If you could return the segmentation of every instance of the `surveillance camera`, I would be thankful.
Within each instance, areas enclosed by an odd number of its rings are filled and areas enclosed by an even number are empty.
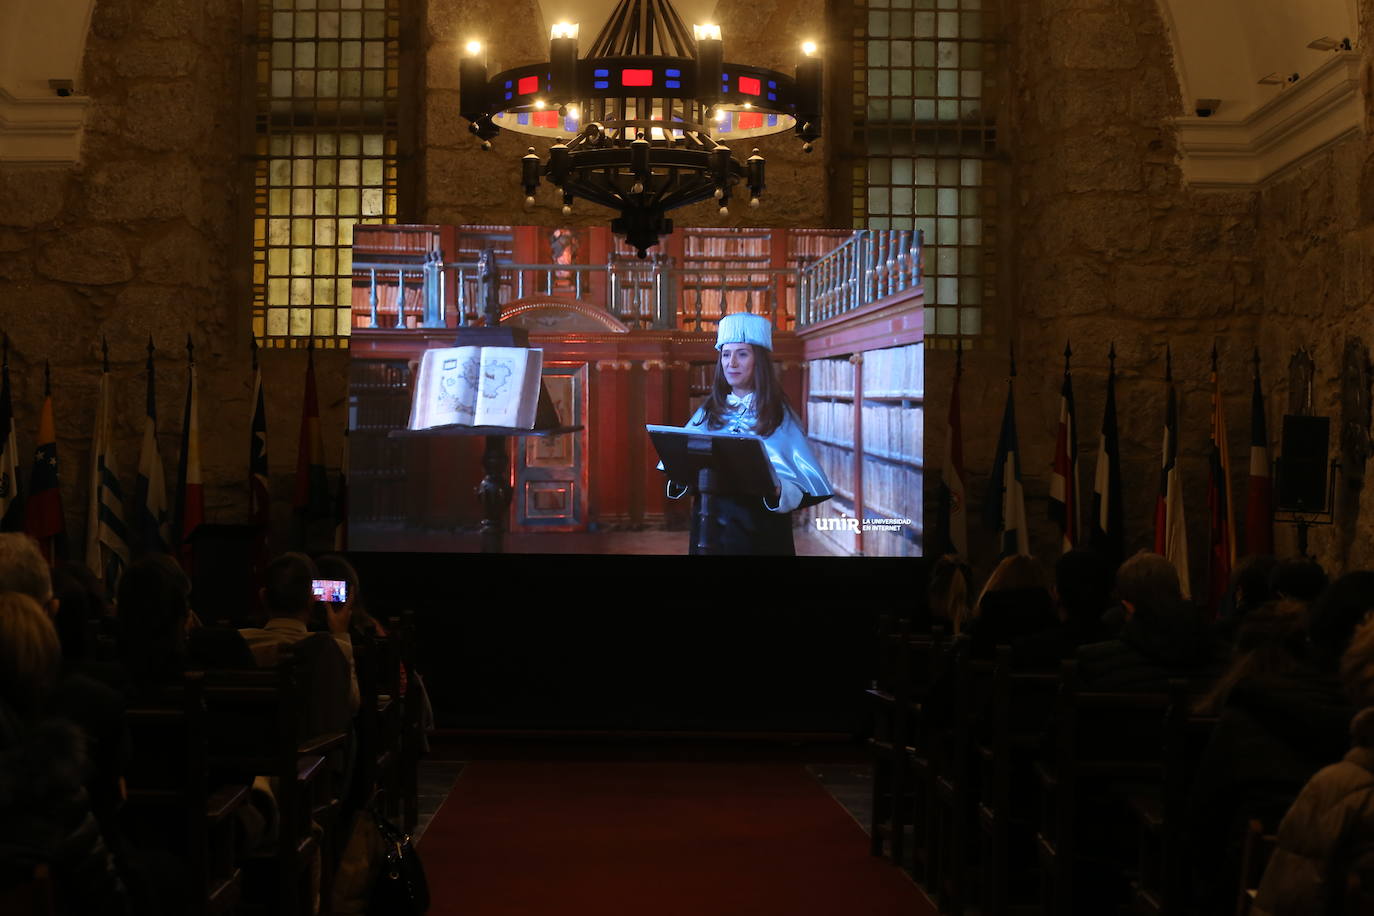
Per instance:
[[[74,81],[70,79],[48,79],[49,88],[53,90],[59,97],[68,97],[72,95],[74,91]]]
[[[1218,110],[1220,103],[1220,99],[1197,99],[1195,102],[1195,113],[1197,117],[1202,118],[1210,117]]]

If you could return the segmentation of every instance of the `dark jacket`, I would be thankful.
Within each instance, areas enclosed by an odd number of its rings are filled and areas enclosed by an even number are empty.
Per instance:
[[[1080,676],[1084,685],[1096,690],[1150,692],[1166,692],[1170,678],[1188,679],[1194,689],[1203,689],[1219,674],[1217,653],[1212,635],[1199,614],[1190,604],[1162,612],[1152,612],[1142,608],[1126,622],[1118,638],[1081,647],[1078,652]]]
[[[1099,621],[1095,620],[1081,621],[1069,620],[1049,629],[1013,640],[1011,644],[1013,665],[1021,669],[1040,670],[1058,670],[1061,660],[1075,658],[1079,647],[1102,641],[1107,635]]]
[[[1335,675],[1312,667],[1301,667],[1287,674],[1252,678],[1239,682],[1230,692],[1202,752],[1189,798],[1189,835],[1193,844],[1192,862],[1199,899],[1218,906],[1235,892],[1232,885],[1240,855],[1233,842],[1245,821],[1255,816],[1272,829],[1307,780],[1323,767],[1339,761],[1347,750],[1350,722],[1355,712]]]
[[[1000,590],[984,594],[980,600],[976,617],[968,629],[971,656],[975,658],[992,658],[998,645],[1010,645],[1017,639],[1054,628],[1058,622],[1049,593],[1042,588]]]
[[[82,783],[85,769],[84,742],[79,728],[63,720],[50,720],[28,729],[0,710],[0,884],[9,885],[27,880],[37,865],[47,865],[52,875],[59,913],[99,916],[127,913],[126,893],[89,805]]]

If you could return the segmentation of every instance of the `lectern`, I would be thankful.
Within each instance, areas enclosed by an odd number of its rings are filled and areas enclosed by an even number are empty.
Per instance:
[[[699,495],[696,551],[699,556],[719,553],[715,503],[718,496],[725,495],[743,501],[774,497],[780,485],[761,438],[756,435],[713,431],[704,429],[646,425],[647,430],[670,480],[680,483],[694,481]]]
[[[483,506],[484,516],[481,525],[482,553],[500,553],[503,547],[504,521],[512,500],[509,478],[510,462],[506,446],[506,438],[545,437],[580,431],[582,426],[562,426],[555,407],[541,381],[535,425],[530,429],[484,426],[447,425],[418,430],[398,429],[390,431],[389,438],[419,438],[439,436],[486,436],[486,445],[482,461],[485,474],[475,491]],[[479,275],[484,292],[484,326],[458,328],[453,346],[504,347],[529,348],[528,330],[517,327],[501,327],[499,289],[494,253],[488,248],[479,254]]]

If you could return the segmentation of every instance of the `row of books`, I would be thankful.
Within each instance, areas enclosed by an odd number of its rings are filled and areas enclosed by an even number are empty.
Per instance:
[[[821,257],[852,238],[853,232],[849,230],[791,230],[789,234],[789,256],[794,259],[804,258],[809,261]]]
[[[772,240],[770,230],[732,230],[729,235],[702,235],[689,232],[684,236],[684,255],[689,258],[704,257],[726,258],[735,257],[765,257],[769,256]]]
[[[854,453],[849,450],[820,443],[812,443],[813,451],[823,470],[840,497],[846,501],[851,501],[853,496],[854,460]]]
[[[862,406],[862,437],[865,452],[873,452],[892,458],[915,461],[919,461],[922,454],[923,430],[923,411],[917,408],[888,404]],[[849,409],[852,417],[852,407],[842,402],[836,405]]]
[[[907,532],[882,529],[871,529],[864,533],[864,556],[901,557],[913,557],[922,555],[922,546],[919,534],[913,537]]]
[[[807,429],[810,436],[831,442],[849,445],[853,445],[853,417],[854,409],[852,403],[813,400],[808,403]]]
[[[809,363],[810,377],[810,393],[814,395],[837,396],[847,396],[852,397],[854,389],[855,367],[847,358],[817,359]]]
[[[908,346],[867,351],[863,355],[863,389],[865,397],[919,397],[923,396],[924,366],[923,345],[913,344]]]
[[[863,495],[865,506],[887,515],[911,519],[913,523],[919,526],[922,515],[922,475],[918,469],[879,461],[869,460],[864,463]]]

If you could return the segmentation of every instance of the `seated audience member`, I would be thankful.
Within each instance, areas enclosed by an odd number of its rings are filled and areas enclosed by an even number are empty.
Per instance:
[[[51,873],[57,914],[125,914],[129,910],[126,892],[83,788],[84,740],[79,729],[67,721],[46,716],[61,665],[59,641],[50,618],[30,596],[12,591],[0,595],[0,888],[12,888],[29,880],[39,865]]]
[[[104,585],[84,563],[71,561],[59,565],[51,570],[52,589],[59,603],[54,619],[54,623],[61,641],[64,665],[100,659],[101,648],[92,637],[101,632],[109,632],[104,625],[111,620],[112,608],[106,597]]]
[[[1235,569],[1227,594],[1218,613],[1219,618],[1214,628],[1218,640],[1227,645],[1234,645],[1237,630],[1248,613],[1264,605],[1274,597],[1270,587],[1270,577],[1278,562],[1272,555],[1248,556]]]
[[[1003,558],[987,581],[973,608],[971,624],[964,631],[970,635],[970,653],[975,657],[991,657],[998,645],[1009,645],[1018,638],[1053,628],[1057,622],[1043,567],[1031,557],[1014,555]]]
[[[298,553],[287,553],[273,560],[264,572],[265,583],[261,596],[269,617],[263,627],[240,630],[260,667],[274,667],[278,663],[281,647],[301,642],[313,635],[310,629],[312,623],[319,623],[316,616],[318,606],[324,608],[324,623],[347,664],[349,688],[346,700],[351,711],[356,711],[360,702],[353,664],[353,650],[349,629],[351,612],[345,604],[318,605],[312,590],[312,580],[318,578],[316,566],[309,557]]]
[[[124,698],[117,689],[79,672],[63,669],[48,698],[49,712],[80,725],[86,741],[86,757],[92,764],[85,783],[92,808],[101,825],[107,830],[107,840],[113,838],[113,814],[122,798],[122,782],[129,755],[128,733],[124,718]],[[31,597],[52,618],[58,612],[59,602],[53,595],[49,569],[35,541],[26,535],[17,533],[0,533],[0,593],[15,592]]]
[[[1359,884],[1374,845],[1374,622],[1360,625],[1340,664],[1340,679],[1353,705],[1360,710],[1350,724],[1351,747],[1342,760],[1320,770],[1309,780],[1283,818],[1277,833],[1277,847],[1268,861],[1251,913],[1257,916],[1296,916],[1300,914],[1362,912],[1347,906],[1346,893],[1351,883]]]
[[[1054,596],[1058,611],[1058,625],[1040,632],[1018,638],[1011,643],[1014,663],[1021,668],[1057,668],[1061,660],[1074,657],[1079,646],[1094,643],[1108,638],[1100,618],[1111,602],[1111,576],[1107,564],[1098,552],[1078,547],[1063,554],[1056,563]]]
[[[1308,630],[1312,665],[1335,674],[1356,629],[1374,609],[1374,571],[1357,571],[1343,575],[1328,587],[1313,605]]]
[[[1322,767],[1339,760],[1347,747],[1349,723],[1355,712],[1335,675],[1313,666],[1307,657],[1307,604],[1287,598],[1248,612],[1239,626],[1235,659],[1207,695],[1198,700],[1198,710],[1218,716],[1199,762],[1191,792],[1188,834],[1195,850],[1186,858],[1192,865],[1196,899],[1201,911],[1210,912],[1229,904],[1240,859],[1239,841],[1246,821],[1257,817],[1271,830],[1303,784]]]
[[[1197,683],[1209,683],[1216,673],[1214,641],[1197,608],[1183,599],[1176,570],[1171,563],[1160,555],[1142,551],[1124,562],[1116,574],[1116,591],[1127,617],[1118,638],[1080,647],[1078,652],[1079,672],[1084,684],[1100,690],[1167,691],[1169,679],[1184,678]]]
[[[347,588],[347,600],[343,605],[349,616],[350,630],[354,637],[385,638],[389,635],[381,621],[372,616],[367,609],[356,568],[344,557],[337,554],[327,554],[317,558],[316,565],[320,578],[345,581]],[[405,696],[407,673],[402,665],[399,672],[399,694]]]
[[[123,666],[115,657],[114,642],[115,622],[110,613],[112,609],[106,598],[104,586],[84,563],[66,562],[52,569],[51,580],[56,606],[53,619],[62,647],[63,672],[85,675],[122,693],[127,689],[127,681]]]
[[[168,555],[154,554],[135,561],[121,578],[118,600],[119,643],[121,656],[133,691],[145,692],[177,679],[188,668],[224,668],[253,667],[256,662],[243,637],[235,630],[199,627],[189,606],[190,581],[177,563]]]
[[[932,568],[927,588],[928,603],[931,625],[941,627],[946,635],[959,632],[961,625],[967,628],[970,608],[969,603],[972,587],[972,569],[955,554],[946,554],[937,559]]]
[[[1327,587],[1328,579],[1322,567],[1314,561],[1305,558],[1280,560],[1270,572],[1269,590],[1274,598],[1287,598],[1310,603],[1316,600]]]

